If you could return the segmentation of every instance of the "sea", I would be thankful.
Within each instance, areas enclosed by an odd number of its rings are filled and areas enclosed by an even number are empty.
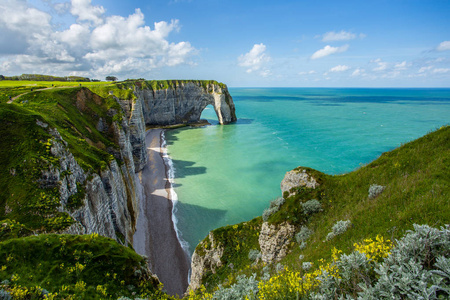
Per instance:
[[[211,230],[226,225],[247,221],[261,214],[271,201],[281,196],[280,183],[287,172],[299,166],[310,167],[329,174],[342,174],[350,172],[373,161],[383,153],[450,123],[450,89],[429,89],[303,88],[229,88],[236,108],[237,122],[224,126],[219,125],[214,109],[210,105],[203,111],[202,118],[208,120],[212,125],[195,128],[185,128],[165,131],[165,144],[171,170],[173,197],[175,201],[173,219],[176,224],[179,238],[188,253],[192,254],[196,246]]]

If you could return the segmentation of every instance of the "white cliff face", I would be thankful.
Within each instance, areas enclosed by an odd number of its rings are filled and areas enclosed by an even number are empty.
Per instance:
[[[141,102],[144,119],[146,124],[153,125],[163,125],[184,124],[198,122],[203,111],[207,105],[213,105],[219,120],[220,124],[227,124],[237,120],[235,113],[235,107],[231,97],[226,87],[222,87],[216,84],[209,84],[205,89],[200,83],[192,82],[181,83],[174,88],[156,90],[148,89],[136,89],[135,93],[137,97],[136,103]]]
[[[142,157],[139,151],[145,151],[145,146],[140,148],[139,137],[145,134],[145,127],[142,114],[139,110],[133,118],[133,128],[131,129],[127,119],[122,120],[121,126],[114,121],[112,125],[115,139],[119,147],[119,155],[122,162],[120,167],[116,160],[111,160],[108,166],[102,170],[99,174],[90,172],[86,173],[79,165],[70,151],[67,144],[56,129],[48,128],[49,133],[53,136],[51,151],[52,155],[59,159],[59,166],[52,166],[43,172],[40,181],[41,186],[50,187],[58,187],[60,196],[60,211],[69,213],[77,222],[63,232],[73,234],[87,234],[95,232],[101,235],[115,239],[124,244],[128,243],[132,244],[132,240],[138,215],[139,196],[137,192],[137,182],[135,172],[140,170],[147,160],[147,156]],[[81,206],[74,210],[67,207],[70,197],[82,192],[81,189],[85,191]],[[39,121],[37,125],[47,129],[48,125]],[[137,147],[133,147],[132,139]],[[101,124],[102,129],[107,125]]]

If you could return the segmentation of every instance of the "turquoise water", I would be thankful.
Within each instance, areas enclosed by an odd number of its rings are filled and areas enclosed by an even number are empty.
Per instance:
[[[175,170],[175,190],[178,196],[175,215],[183,239],[189,243],[191,254],[197,243],[205,237],[210,230],[225,225],[245,221],[261,214],[271,200],[281,195],[280,183],[286,172],[298,166],[308,166],[330,174],[340,174],[349,172],[375,159],[382,153],[421,136],[450,122],[450,89],[373,89],[253,88],[231,88],[230,92],[236,105],[237,123],[225,126],[213,125],[200,128],[171,130],[166,132],[166,139]],[[212,123],[217,124],[217,118],[213,109],[209,106],[201,115]]]

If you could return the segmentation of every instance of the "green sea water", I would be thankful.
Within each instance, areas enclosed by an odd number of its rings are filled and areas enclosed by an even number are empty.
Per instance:
[[[235,124],[219,126],[213,107],[207,107],[201,116],[214,125],[198,128],[188,128],[165,131],[167,150],[172,160],[174,169],[174,187],[178,200],[173,214],[182,239],[187,242],[191,254],[198,242],[204,238],[210,230],[221,226],[245,221],[261,214],[271,200],[281,196],[280,183],[286,172],[298,166],[308,166],[330,174],[340,174],[349,172],[375,159],[382,153],[421,136],[450,122],[450,89],[342,89],[320,88],[230,88],[230,92],[235,103],[238,120]]]

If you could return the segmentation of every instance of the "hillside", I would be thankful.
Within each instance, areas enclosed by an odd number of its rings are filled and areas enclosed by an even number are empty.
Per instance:
[[[238,276],[254,274],[257,281],[274,275],[282,269],[301,272],[305,262],[310,262],[316,267],[332,260],[332,249],[336,248],[345,253],[351,253],[355,244],[367,239],[374,239],[378,236],[393,241],[402,237],[407,231],[413,229],[413,224],[428,224],[434,227],[443,226],[450,223],[450,126],[444,126],[438,130],[389,152],[383,154],[371,163],[347,174],[331,176],[305,167],[299,167],[288,174],[306,174],[318,184],[315,188],[300,186],[301,181],[284,193],[284,197],[273,202],[270,209],[266,210],[263,218],[259,217],[247,222],[214,230],[197,246],[193,260],[193,273],[192,278],[200,280],[194,288],[202,284],[211,292],[220,284],[228,286],[236,284]],[[341,235],[327,237],[337,221],[350,221],[338,223],[343,226],[351,224]]]

